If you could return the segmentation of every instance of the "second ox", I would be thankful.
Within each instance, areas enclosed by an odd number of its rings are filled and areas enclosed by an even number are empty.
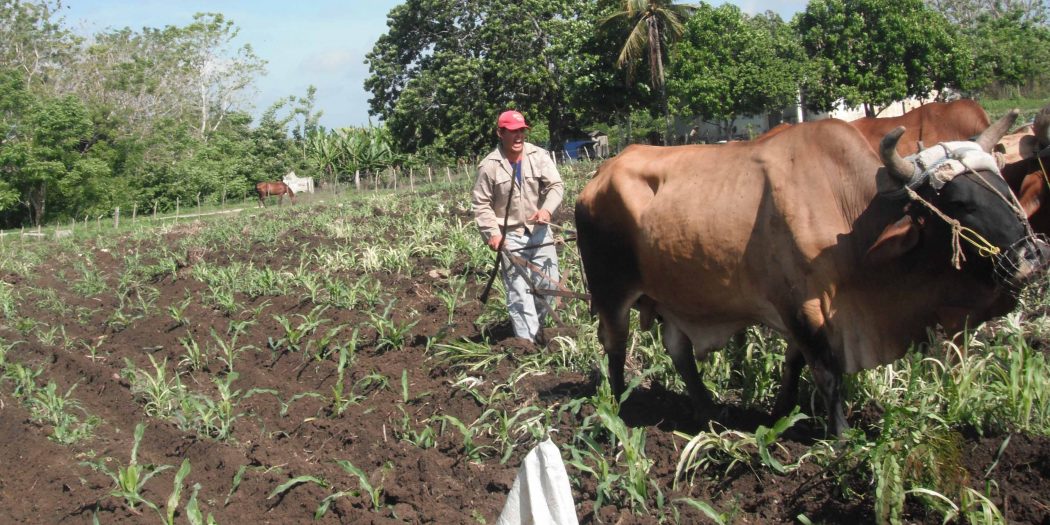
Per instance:
[[[773,412],[783,416],[795,406],[800,368],[807,363],[829,410],[829,431],[836,435],[847,427],[841,394],[842,375],[891,362],[902,356],[911,343],[927,338],[927,328],[939,324],[953,330],[1013,307],[1013,294],[1045,264],[1048,247],[1036,241],[988,152],[1017,117],[1015,111],[982,133],[974,143],[957,144],[955,156],[963,156],[967,167],[948,176],[936,158],[923,157],[930,170],[900,156],[895,149],[904,129],[887,134],[877,154],[858,130],[843,121],[829,120],[800,124],[761,141],[663,148],[634,145],[604,164],[580,194],[575,211],[579,247],[599,326],[599,338],[608,356],[611,386],[617,396],[622,395],[630,308],[640,308],[644,327],[656,316],[662,319],[663,342],[699,411],[711,402],[695,364],[746,326],[759,322],[782,333],[788,344],[781,386]]]

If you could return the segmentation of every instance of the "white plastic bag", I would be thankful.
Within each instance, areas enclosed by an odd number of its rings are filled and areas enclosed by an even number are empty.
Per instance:
[[[578,525],[571,493],[568,476],[557,446],[549,438],[537,446],[526,455],[496,525]]]

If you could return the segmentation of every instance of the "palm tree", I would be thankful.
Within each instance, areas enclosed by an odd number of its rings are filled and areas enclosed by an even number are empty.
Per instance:
[[[665,142],[669,141],[670,129],[670,118],[664,81],[664,48],[682,37],[684,30],[684,21],[689,18],[696,9],[694,5],[676,4],[674,0],[623,0],[623,9],[613,13],[605,18],[602,23],[607,24],[616,21],[625,21],[632,27],[617,59],[617,66],[621,68],[627,67],[628,79],[632,78],[638,64],[648,53],[651,86],[660,93],[666,122]]]

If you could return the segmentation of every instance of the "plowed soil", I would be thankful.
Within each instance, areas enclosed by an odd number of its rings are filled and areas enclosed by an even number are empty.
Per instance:
[[[187,458],[192,466],[174,522],[189,523],[184,506],[195,484],[201,511],[223,524],[311,523],[322,499],[344,490],[316,523],[495,523],[528,447],[515,450],[503,464],[498,457],[470,461],[461,434],[450,429],[436,436],[433,448],[421,448],[394,435],[406,416],[417,422],[438,415],[451,415],[469,425],[489,407],[449,385],[455,374],[427,353],[427,339],[488,341],[501,363],[483,379],[491,384],[507,382],[518,356],[550,350],[511,337],[506,323],[475,324],[483,309],[475,300],[461,306],[453,326],[433,289],[445,276],[432,260],[413,256],[411,275],[377,274],[384,291],[396,298],[395,321],[418,320],[404,349],[380,348],[366,312],[331,308],[323,313],[331,326],[359,327],[358,353],[346,381],[352,385],[373,372],[388,378],[390,385],[363,390],[364,399],[336,416],[328,397],[337,379],[335,358],[313,359],[301,354],[268,350],[284,331],[274,316],[306,315],[317,306],[301,296],[238,297],[246,312],[229,315],[198,300],[208,289],[188,273],[194,264],[240,260],[276,268],[298,266],[303,252],[333,241],[302,230],[280,240],[262,256],[211,251],[188,256],[179,272],[158,275],[149,285],[159,291],[150,315],[116,323],[110,315],[121,306],[113,292],[130,253],[85,245],[108,289],[88,298],[70,288],[73,260],[62,256],[42,262],[29,277],[11,273],[0,278],[20,290],[50,290],[65,308],[62,315],[35,295],[23,294],[17,315],[48,327],[62,327],[73,345],[46,344],[6,323],[0,333],[7,342],[17,341],[6,360],[45,370],[43,377],[80,402],[84,412],[102,419],[91,437],[66,446],[49,439],[53,428],[34,422],[27,406],[13,395],[14,381],[0,382],[0,523],[158,523],[158,513],[110,495],[114,481],[88,464],[109,457],[111,469],[129,463],[136,424],[148,424],[138,451],[139,464],[172,465],[145,484],[143,496],[164,509],[179,465]],[[638,388],[620,412],[628,426],[647,429],[646,454],[654,463],[649,475],[668,500],[688,496],[720,508],[732,523],[795,523],[802,513],[815,523],[874,523],[873,483],[863,468],[847,479],[836,479],[811,463],[786,476],[743,468],[674,488],[673,475],[685,440],[672,432],[705,430],[708,424],[691,419],[687,398],[654,385]],[[181,430],[176,422],[148,417],[142,395],[133,392],[125,370],[128,363],[152,371],[151,358],[173,370],[184,354],[180,340],[189,336],[204,343],[238,320],[254,320],[237,342],[255,348],[238,357],[233,388],[241,393],[231,438],[223,440]],[[961,458],[970,477],[964,481],[983,492],[992,485],[996,504],[1010,523],[1050,524],[1050,439],[1022,434],[1007,436],[964,432]],[[582,523],[650,524],[660,522],[656,510],[595,506],[596,481],[569,465],[577,514]],[[529,376],[516,385],[516,391],[536,404],[554,406],[595,391],[594,373],[553,373]],[[729,429],[754,430],[766,417],[728,405],[716,418]],[[224,366],[213,360],[203,372],[182,371],[183,386],[215,395],[213,380]],[[797,458],[822,434],[822,426],[789,432],[781,441]],[[367,473],[373,486],[380,487],[378,508],[337,460],[346,460]],[[906,523],[940,523],[940,517],[909,503]],[[679,504],[676,513],[681,523],[710,522],[701,511]],[[451,275],[469,273],[467,298],[478,297],[477,270],[449,268]],[[206,223],[175,228],[167,239],[171,244],[206,227]],[[196,298],[185,309],[186,324],[178,324],[168,312],[189,297]],[[278,490],[283,483],[309,475],[327,484],[306,481]],[[878,413],[850,416],[854,422],[877,421]],[[557,431],[551,437],[560,445],[570,437]],[[490,437],[478,436],[478,445],[489,444]],[[400,383],[407,378],[407,404]]]

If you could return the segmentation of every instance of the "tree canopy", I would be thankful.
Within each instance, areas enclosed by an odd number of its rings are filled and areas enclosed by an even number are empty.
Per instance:
[[[922,0],[812,0],[795,21],[802,44],[811,58],[813,69],[804,84],[803,102],[815,110],[830,110],[840,98],[849,106],[864,106],[868,115],[874,115],[874,106],[883,106],[910,96],[924,97],[934,90],[958,85],[969,65],[968,55],[961,46],[955,29],[944,16],[927,7]]]
[[[677,114],[694,115],[718,123],[727,137],[735,117],[742,115],[758,115],[770,111],[779,111],[795,102],[804,65],[801,49],[790,35],[790,27],[776,15],[771,13],[750,17],[734,5],[726,4],[716,7],[701,3],[698,10],[687,22],[682,40],[677,47],[668,88]]]

